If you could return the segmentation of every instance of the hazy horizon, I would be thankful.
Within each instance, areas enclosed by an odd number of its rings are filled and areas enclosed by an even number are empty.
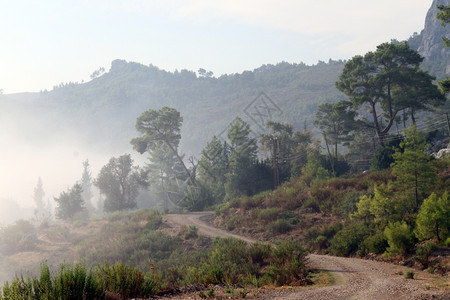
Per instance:
[[[237,1],[215,2],[200,0],[172,1],[134,1],[57,1],[35,2],[31,1],[9,2],[0,2],[0,34],[3,44],[8,46],[0,48],[0,64],[5,71],[0,74],[0,88],[7,94],[48,90],[60,83],[88,81],[91,73],[101,67],[108,69],[111,61],[118,59],[137,62],[147,65],[152,64],[168,71],[187,69],[195,71],[201,68],[212,71],[217,75],[236,73],[256,68],[264,64],[274,64],[282,61],[311,64],[330,59],[347,59],[374,49],[378,44],[394,39],[405,40],[415,32],[423,30],[426,13],[433,1],[414,0],[382,1],[329,0],[318,2],[302,1]]]

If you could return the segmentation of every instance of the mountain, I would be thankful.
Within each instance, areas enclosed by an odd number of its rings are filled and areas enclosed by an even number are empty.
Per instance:
[[[445,47],[443,43],[442,37],[450,37],[450,31],[449,33],[450,26],[443,27],[440,20],[437,20],[436,16],[439,11],[437,8],[438,5],[448,5],[448,0],[434,0],[426,16],[424,29],[419,34],[415,33],[408,41],[411,47],[417,50],[425,59],[423,67],[428,70],[439,79],[445,78],[445,76],[450,75],[450,48]]]
[[[9,122],[19,122],[14,126],[27,134],[40,132],[26,139],[46,139],[45,135],[73,135],[87,143],[97,147],[117,147],[130,150],[129,140],[138,134],[134,128],[136,118],[146,109],[158,109],[163,106],[170,106],[179,110],[184,118],[182,133],[182,149],[190,154],[197,155],[203,146],[214,134],[220,135],[235,117],[240,116],[252,125],[255,134],[261,131],[270,115],[274,119],[292,123],[297,126],[310,126],[317,105],[322,102],[336,101],[344,97],[335,89],[334,84],[344,65],[343,61],[320,62],[316,65],[294,64],[283,62],[276,65],[264,65],[252,71],[246,71],[240,74],[224,75],[218,78],[197,76],[194,72],[186,70],[168,72],[151,65],[147,66],[122,60],[115,60],[107,73],[86,83],[80,84],[71,83],[58,86],[51,91],[31,94],[4,95],[0,100],[7,109],[0,112],[9,116]],[[27,122],[12,116],[19,112],[28,116],[24,119],[33,121]]]

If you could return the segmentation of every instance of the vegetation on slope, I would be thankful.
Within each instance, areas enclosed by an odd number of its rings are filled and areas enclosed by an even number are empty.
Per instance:
[[[216,238],[212,240],[199,236],[195,227],[187,228],[174,237],[164,233],[164,224],[159,213],[153,210],[141,210],[133,213],[113,213],[105,219],[83,224],[77,223],[68,224],[67,238],[72,236],[72,240],[65,240],[71,245],[66,249],[75,253],[71,260],[69,255],[64,259],[67,263],[58,266],[60,262],[54,264],[42,263],[40,271],[26,277],[17,276],[3,286],[0,299],[20,299],[37,298],[103,299],[108,296],[119,296],[123,299],[148,296],[163,293],[171,293],[189,289],[201,289],[212,284],[220,284],[232,287],[258,287],[266,285],[303,285],[311,283],[308,269],[305,265],[305,252],[297,241],[283,241],[275,247],[268,244],[256,244],[248,245],[240,240]],[[10,237],[12,231],[18,232],[36,233],[38,237],[56,230],[54,228],[36,229],[30,224],[29,228],[20,223],[6,228],[0,235],[3,242]],[[5,259],[23,251],[43,251],[44,240],[37,238],[35,243],[24,248],[1,249]],[[56,247],[59,241],[46,241]]]

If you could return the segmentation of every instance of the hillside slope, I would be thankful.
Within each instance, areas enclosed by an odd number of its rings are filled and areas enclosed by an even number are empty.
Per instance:
[[[147,109],[158,109],[163,106],[175,107],[184,117],[182,137],[182,148],[191,154],[198,154],[204,144],[215,134],[220,134],[235,117],[239,116],[252,124],[253,129],[257,132],[267,119],[260,120],[253,110],[257,105],[261,106],[261,100],[257,98],[263,91],[270,99],[266,107],[259,108],[262,115],[271,114],[272,118],[292,123],[297,126],[312,122],[312,117],[318,104],[324,102],[333,102],[343,97],[333,86],[344,65],[343,61],[325,63],[309,66],[298,64],[281,63],[276,65],[265,65],[252,71],[246,71],[241,74],[224,75],[218,78],[199,77],[193,72],[185,70],[173,73],[161,70],[156,67],[120,60],[114,60],[108,72],[90,82],[79,84],[72,83],[59,86],[48,92],[8,95],[0,98],[3,109],[0,113],[3,121],[16,128],[28,138],[29,127],[39,124],[41,134],[54,136],[58,131],[76,133],[76,138],[87,143],[95,141],[98,146],[114,146],[123,149],[129,148],[129,140],[137,134],[134,128],[136,118]],[[26,115],[33,125],[27,127],[19,115]]]

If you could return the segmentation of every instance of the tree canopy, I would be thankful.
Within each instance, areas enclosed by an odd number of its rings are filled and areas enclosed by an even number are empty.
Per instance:
[[[101,170],[94,184],[99,188],[101,194],[105,195],[104,208],[105,212],[111,212],[136,208],[137,205],[136,200],[140,189],[148,187],[147,179],[147,175],[145,171],[133,165],[133,161],[128,153],[116,158],[112,157],[109,161]]]
[[[376,51],[367,53],[363,56],[359,55],[354,57],[344,65],[344,69],[336,83],[337,88],[348,96],[355,109],[367,107],[371,114],[371,119],[364,119],[365,125],[373,128],[380,145],[384,145],[384,138],[388,133],[394,123],[395,119],[401,111],[408,111],[414,123],[415,113],[418,111],[445,104],[445,97],[433,83],[434,78],[426,72],[420,69],[420,64],[424,59],[406,43],[384,43],[378,46]]]
[[[355,120],[356,113],[352,108],[352,103],[348,101],[340,101],[336,103],[323,103],[318,106],[316,113],[316,118],[313,124],[320,129],[325,142],[333,173],[335,173],[335,163],[338,159],[338,145],[347,143],[353,139],[352,131],[353,133],[357,124]],[[334,149],[330,150],[330,145],[333,146]]]
[[[56,211],[56,218],[65,220],[72,219],[80,213],[86,209],[84,201],[82,197],[82,186],[77,182],[73,187],[61,193],[59,197],[55,197],[54,199],[57,204]]]
[[[136,130],[141,133],[140,137],[133,138],[131,141],[133,148],[141,154],[147,151],[152,156],[157,155],[158,152],[168,152],[166,161],[168,162],[173,156],[178,161],[177,163],[184,171],[191,182],[195,185],[195,179],[185,164],[182,156],[177,152],[181,137],[180,130],[183,119],[180,114],[176,109],[164,106],[159,110],[154,110],[150,109],[142,113],[136,120]],[[168,173],[171,169],[173,170],[175,162],[172,162],[166,170],[160,169]],[[174,174],[166,174],[170,176],[177,176]]]

